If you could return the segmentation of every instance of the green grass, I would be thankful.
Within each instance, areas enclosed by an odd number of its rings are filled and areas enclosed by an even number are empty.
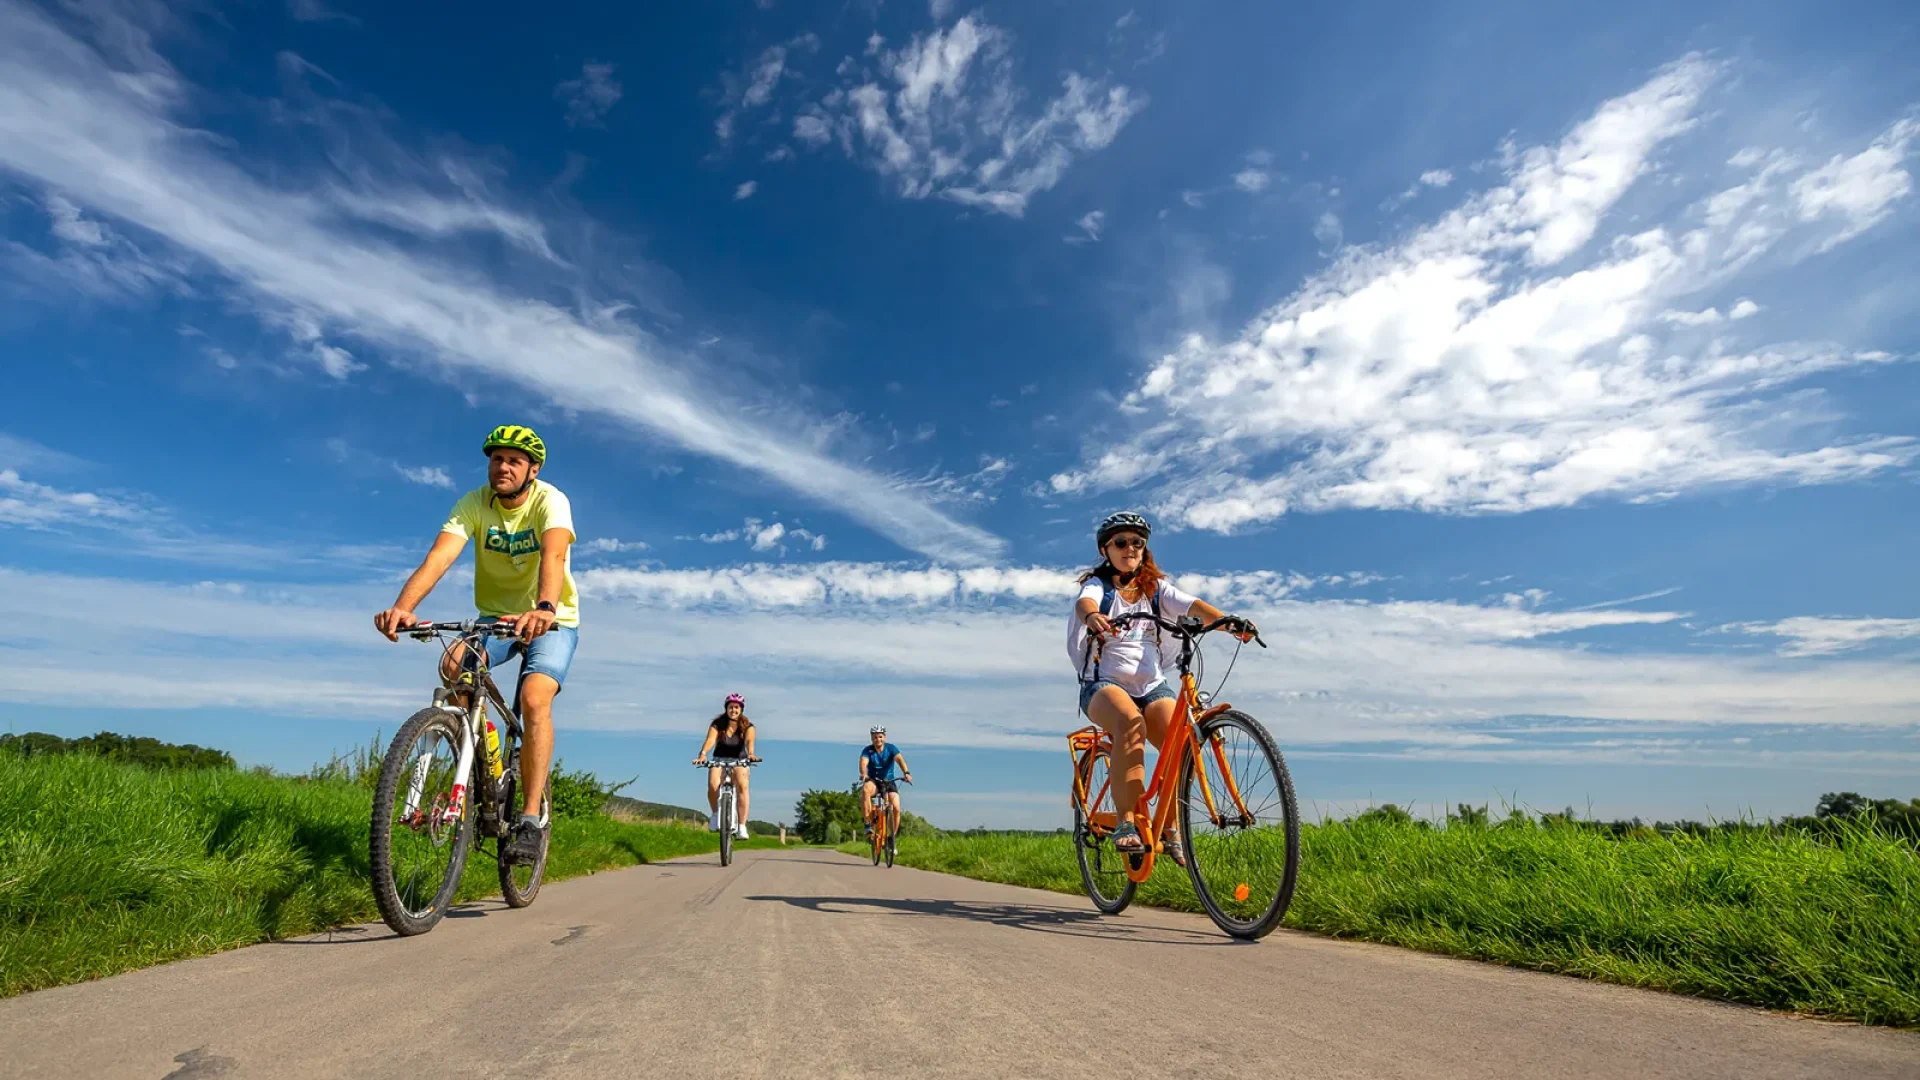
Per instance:
[[[0,753],[0,997],[377,917],[368,880],[369,790],[343,781],[307,781],[227,770],[158,772],[86,756],[22,757]],[[718,837],[697,826],[616,822],[604,817],[555,818],[547,880],[718,849]],[[462,880],[460,900],[498,894],[496,863],[475,851]],[[742,847],[771,846],[757,840],[740,842]]]
[[[1587,829],[1520,826],[1432,829],[1413,824],[1364,822],[1311,825],[1303,831],[1300,883],[1284,925],[1336,937],[1354,938],[1630,985],[1875,1024],[1920,1027],[1920,858],[1912,844],[1862,828],[1849,830],[1835,843],[1756,830],[1618,839]],[[904,865],[1067,893],[1082,892],[1071,840],[1060,836],[902,838],[898,860]],[[1200,911],[1185,872],[1163,859],[1135,902],[1189,911]],[[865,845],[849,844],[840,849],[864,857]]]

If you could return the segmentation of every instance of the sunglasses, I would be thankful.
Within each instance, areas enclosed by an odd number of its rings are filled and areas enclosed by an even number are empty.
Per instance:
[[[1122,536],[1109,540],[1109,545],[1124,550],[1144,550],[1147,546],[1146,540],[1136,536]]]

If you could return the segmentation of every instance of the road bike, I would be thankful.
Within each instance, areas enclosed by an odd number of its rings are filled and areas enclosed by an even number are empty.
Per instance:
[[[875,825],[871,839],[874,866],[880,865],[883,859],[887,867],[891,868],[895,861],[899,828],[898,813],[887,802],[887,792],[880,786],[887,781],[875,781],[876,789],[871,801],[873,806],[879,811],[874,817]],[[912,783],[903,777],[893,783]],[[862,785],[868,781],[862,779]]]
[[[720,836],[720,860],[723,867],[731,864],[737,819],[737,793],[732,770],[737,767],[753,767],[759,763],[759,759],[715,758],[693,763],[698,767],[721,768],[720,786],[717,791],[716,817]]]
[[[551,836],[551,786],[546,786],[540,809],[541,830],[537,856],[530,862],[509,861],[504,850],[520,805],[520,749],[524,730],[517,707],[508,707],[491,675],[486,646],[488,637],[512,637],[516,630],[495,621],[472,621],[420,623],[401,631],[421,641],[440,639],[447,653],[459,652],[455,685],[434,690],[432,705],[415,713],[401,726],[382,761],[371,821],[370,854],[374,899],[383,919],[398,935],[409,936],[429,932],[452,906],[476,831],[493,840],[502,894],[509,907],[522,908],[534,902],[543,882]],[[490,705],[500,722],[487,716]]]
[[[1103,729],[1091,724],[1067,736],[1074,768],[1071,801],[1074,817],[1073,840],[1084,888],[1098,910],[1109,915],[1123,911],[1152,872],[1176,813],[1192,886],[1209,916],[1230,936],[1251,940],[1265,936],[1282,920],[1297,883],[1300,839],[1295,792],[1282,756],[1270,734],[1255,718],[1201,694],[1194,671],[1198,640],[1210,631],[1240,626],[1240,620],[1228,616],[1207,624],[1190,617],[1171,622],[1146,611],[1112,618],[1116,631],[1136,622],[1150,622],[1180,639],[1179,691],[1174,714],[1151,779],[1135,811],[1146,848],[1137,854],[1118,851],[1109,839],[1121,820],[1113,801],[1111,769],[1112,739]]]

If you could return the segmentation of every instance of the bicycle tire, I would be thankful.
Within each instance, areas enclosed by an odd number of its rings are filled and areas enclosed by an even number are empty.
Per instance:
[[[730,866],[733,853],[734,826],[733,817],[734,812],[732,792],[723,790],[718,804],[720,831],[720,862],[723,867]]]
[[[1074,812],[1073,837],[1084,890],[1097,909],[1104,914],[1115,915],[1125,910],[1134,899],[1138,884],[1126,876],[1127,859],[1105,839],[1093,836],[1085,809],[1077,797],[1072,800]],[[1105,806],[1112,806],[1111,790],[1105,781],[1096,781],[1095,777],[1103,768],[1110,777],[1110,757],[1105,751],[1097,751],[1086,761],[1087,791],[1091,793],[1106,788]],[[1109,894],[1110,887],[1118,890]]]
[[[886,840],[886,814],[883,809],[874,815],[871,843],[871,854],[873,865],[879,866],[882,860],[882,853]]]
[[[399,867],[395,847],[395,798],[401,795],[409,774],[419,767],[411,751],[425,736],[443,739],[448,750],[457,753],[460,732],[454,718],[442,709],[429,707],[414,714],[401,726],[383,759],[375,793],[370,825],[370,867],[375,903],[384,921],[400,937],[428,933],[445,915],[453,901],[463,873],[473,833],[473,799],[464,799],[460,818],[445,835],[446,863],[430,893],[422,887],[428,883],[410,868]],[[425,835],[430,848],[442,847],[429,825],[426,834],[403,821],[397,827],[417,837]],[[440,773],[438,779],[461,780]],[[418,847],[410,842],[405,845],[410,852]]]
[[[540,814],[548,823],[541,836],[537,858],[531,865],[512,863],[505,858],[504,848],[505,840],[499,842],[504,846],[497,854],[499,877],[503,898],[509,907],[517,909],[529,906],[537,896],[543,883],[551,843],[552,825],[551,802],[551,778],[543,792]],[[519,813],[517,766],[515,771],[510,773],[503,789],[500,812],[511,819]],[[518,878],[523,872],[527,880],[523,885]]]
[[[885,863],[888,868],[894,867],[897,850],[898,830],[898,815],[890,811],[888,815],[890,819],[890,824],[887,835],[885,855]]]
[[[1262,724],[1239,710],[1227,710],[1203,724],[1182,768],[1180,826],[1187,850],[1187,871],[1195,892],[1210,917],[1227,935],[1254,941],[1269,934],[1283,919],[1297,885],[1300,832],[1295,792],[1281,752]],[[1222,751],[1233,771],[1252,822],[1233,822],[1215,838],[1194,831],[1197,771],[1208,767],[1212,738],[1231,732],[1237,735],[1233,752]],[[1263,763],[1272,777],[1272,794],[1260,793],[1252,767]],[[1209,782],[1217,806],[1230,797],[1211,772]],[[1281,816],[1277,831],[1260,815],[1277,810]],[[1225,899],[1215,887],[1229,881],[1237,882]],[[1285,846],[1276,866],[1272,847],[1276,840]],[[1202,826],[1219,828],[1214,821],[1202,816]],[[1249,882],[1257,877],[1263,882],[1257,890]],[[1256,868],[1267,872],[1258,876],[1250,871]],[[1255,904],[1255,893],[1264,898]]]

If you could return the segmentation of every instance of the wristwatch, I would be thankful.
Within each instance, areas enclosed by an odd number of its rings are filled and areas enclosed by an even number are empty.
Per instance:
[[[543,600],[536,603],[536,609],[545,612],[552,613],[556,611],[556,607],[553,602]]]

